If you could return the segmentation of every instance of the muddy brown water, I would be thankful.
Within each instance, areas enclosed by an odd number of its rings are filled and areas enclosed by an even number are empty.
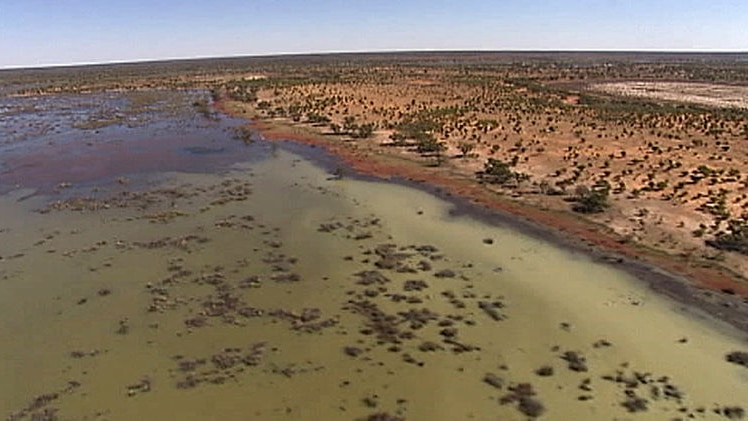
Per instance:
[[[505,226],[490,224],[462,213],[455,217],[453,204],[425,192],[400,185],[337,176],[305,155],[260,142],[239,150],[226,127],[236,122],[182,124],[192,134],[154,147],[162,157],[193,147],[192,163],[165,168],[117,167],[107,174],[95,171],[58,193],[47,188],[65,180],[64,171],[8,191],[0,199],[0,415],[23,419],[42,414],[68,419],[364,419],[377,415],[416,420],[503,419],[599,420],[604,419],[725,419],[748,401],[748,369],[725,361],[727,352],[747,349],[744,335],[715,320],[655,294],[631,275]],[[213,141],[200,143],[200,130],[213,126]],[[138,148],[149,148],[144,136],[134,136]],[[125,176],[131,181],[121,184],[110,180]],[[148,123],[137,133],[147,135]]]

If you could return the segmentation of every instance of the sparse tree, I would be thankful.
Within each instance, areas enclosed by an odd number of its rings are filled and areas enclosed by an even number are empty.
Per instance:
[[[519,173],[512,170],[510,164],[493,158],[489,158],[484,165],[484,170],[478,173],[478,177],[482,180],[489,183],[503,185],[514,183],[529,179],[528,174]]]
[[[466,158],[468,157],[470,152],[472,152],[475,148],[475,144],[470,142],[460,142],[458,145],[458,149],[460,150],[462,158]]]
[[[343,118],[343,123],[342,127],[344,132],[347,133],[351,133],[355,131],[358,127],[355,123],[355,118],[352,116],[347,116]]]
[[[609,207],[608,198],[610,190],[610,184],[604,181],[595,184],[592,188],[585,185],[578,186],[576,190],[576,194],[574,199],[576,203],[572,209],[577,212],[589,214],[602,212]]]
[[[707,240],[706,245],[716,248],[720,250],[733,251],[746,255],[748,255],[748,215],[744,215],[743,217],[728,221],[728,227],[726,231],[720,231],[713,240]]]

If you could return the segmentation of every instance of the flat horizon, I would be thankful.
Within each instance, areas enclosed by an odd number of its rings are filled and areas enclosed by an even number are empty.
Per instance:
[[[18,65],[0,66],[0,70],[28,70],[79,67],[154,63],[181,61],[187,61],[264,58],[287,57],[322,56],[369,54],[407,54],[430,53],[455,54],[466,53],[491,54],[577,54],[634,54],[693,55],[748,54],[748,50],[699,50],[677,49],[670,50],[646,49],[567,49],[563,50],[553,49],[518,49],[484,50],[418,49],[420,50],[361,50],[339,51],[289,52],[284,52],[264,54],[243,54],[219,56],[206,56],[151,58],[94,62],[53,63],[30,66]]]

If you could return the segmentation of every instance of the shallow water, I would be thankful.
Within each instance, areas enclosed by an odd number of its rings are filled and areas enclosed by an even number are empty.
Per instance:
[[[725,362],[726,353],[745,348],[744,336],[715,320],[681,311],[676,303],[651,293],[643,284],[624,272],[514,230],[455,212],[455,205],[425,192],[400,185],[337,177],[308,159],[281,146],[258,142],[246,148],[243,162],[222,161],[206,172],[189,172],[184,168],[128,174],[128,184],[88,182],[49,196],[18,188],[0,198],[0,414],[29,416],[47,411],[68,419],[364,419],[379,412],[410,419],[524,419],[537,402],[544,407],[542,419],[625,419],[720,418],[713,410],[748,402],[748,369]],[[630,412],[621,403],[640,397],[646,411]],[[193,138],[184,146],[216,149]],[[210,161],[227,152],[194,155]]]

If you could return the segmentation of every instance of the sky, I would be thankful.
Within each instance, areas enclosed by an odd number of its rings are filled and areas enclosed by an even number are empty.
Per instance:
[[[0,0],[0,68],[205,57],[357,51],[442,50],[579,50],[748,51],[748,0],[363,0]]]

